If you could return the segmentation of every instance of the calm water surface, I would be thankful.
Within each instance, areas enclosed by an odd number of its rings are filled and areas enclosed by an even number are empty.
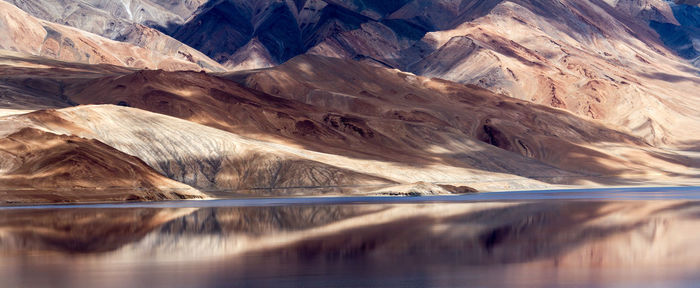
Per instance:
[[[678,187],[484,193],[460,196],[405,198],[381,197],[252,199],[116,204],[25,206],[0,207],[0,287],[586,287],[696,287],[700,278],[700,187]]]

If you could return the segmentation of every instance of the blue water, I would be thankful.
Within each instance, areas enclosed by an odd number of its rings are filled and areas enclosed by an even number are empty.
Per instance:
[[[253,198],[183,201],[5,206],[0,208],[0,287],[389,287],[699,287],[700,249],[692,249],[700,222],[700,187],[635,187],[628,188],[573,189],[494,192],[447,196],[399,197],[319,197]],[[637,267],[637,259],[646,259],[647,251],[659,251],[659,246],[674,250],[675,241],[686,239],[682,255],[694,261],[674,263],[676,255],[670,254]],[[563,266],[558,264],[569,252],[583,248],[578,256]],[[594,263],[615,263],[619,252],[624,266],[607,265],[602,269]]]
[[[457,195],[408,197],[396,196],[354,196],[332,197],[299,197],[277,198],[251,198],[200,200],[189,200],[150,202],[111,203],[89,204],[61,204],[39,205],[0,206],[0,210],[27,209],[48,209],[109,208],[206,208],[229,207],[257,207],[295,205],[327,205],[350,204],[380,204],[403,203],[436,203],[445,202],[458,203],[488,201],[525,201],[548,200],[582,200],[603,201],[614,200],[618,201],[649,200],[700,200],[700,186],[683,186],[681,187],[640,187],[606,188],[564,189],[491,192]]]

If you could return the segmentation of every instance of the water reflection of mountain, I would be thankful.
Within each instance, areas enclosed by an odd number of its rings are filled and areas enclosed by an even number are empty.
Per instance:
[[[700,264],[700,254],[694,245],[700,236],[687,232],[700,228],[700,206],[694,202],[663,201],[651,202],[636,201],[616,202],[545,201],[538,203],[494,203],[306,206],[179,209],[108,209],[8,210],[0,212],[0,252],[8,254],[33,254],[45,252],[131,261],[151,260],[184,259],[216,259],[225,261],[242,257],[261,259],[275,259],[283,263],[331,263],[347,261],[409,261],[413,263],[447,263],[477,265],[515,263],[541,263],[558,266],[617,266],[683,264]]]

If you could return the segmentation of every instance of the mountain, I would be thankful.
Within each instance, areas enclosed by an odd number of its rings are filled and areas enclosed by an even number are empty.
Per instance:
[[[364,195],[433,195],[481,191],[610,185],[696,185],[699,175],[700,72],[681,51],[695,51],[683,41],[693,28],[696,4],[653,0],[586,1],[522,0],[505,1],[343,0],[264,0],[168,1],[12,0],[31,15],[4,1],[0,6],[0,56],[0,151],[8,155],[0,165],[0,187],[14,191],[6,201],[151,200],[208,197],[359,194]],[[115,192],[82,197],[69,191],[73,187]],[[659,30],[655,23],[672,26],[672,30]],[[134,188],[139,194],[122,194]],[[45,194],[52,188],[62,193]]]
[[[65,134],[98,141],[141,160],[160,174],[210,194],[225,197],[237,195],[285,195],[338,193],[385,194],[408,193],[452,193],[472,187],[481,190],[548,187],[565,184],[620,184],[692,181],[698,172],[692,159],[679,151],[655,148],[643,139],[565,111],[496,94],[482,88],[429,78],[349,60],[310,55],[297,57],[274,69],[218,74],[197,72],[133,71],[112,67],[41,61],[43,67],[28,65],[25,59],[7,58],[5,62],[15,65],[0,81],[19,95],[34,94],[37,79],[53,84],[54,89],[44,89],[37,101],[56,104],[56,110],[49,113],[63,121],[33,122],[31,127],[56,134]],[[11,132],[21,128],[30,114],[9,116]],[[420,181],[448,186],[426,186]],[[52,74],[43,73],[51,65]],[[5,109],[23,109],[16,105]]]
[[[674,16],[678,23],[663,21],[657,21],[650,18],[650,24],[659,34],[664,43],[676,51],[680,56],[689,60],[697,67],[700,67],[700,5],[692,1],[676,1],[677,3],[671,5]]]
[[[689,123],[695,123],[699,111],[690,107],[698,107],[697,99],[691,96],[698,87],[698,69],[691,67],[666,47],[687,47],[679,55],[689,58],[696,52],[686,44],[692,32],[677,33],[674,25],[668,33],[655,31],[653,21],[697,27],[688,24],[690,17],[679,17],[679,7],[692,7],[660,1],[535,1],[522,0],[512,1],[329,1],[211,1],[202,6],[186,24],[161,28],[174,37],[199,50],[233,70],[271,67],[282,63],[299,54],[312,54],[358,60],[430,77],[436,77],[467,84],[474,84],[512,97],[567,110],[584,117],[603,121],[623,128],[635,135],[657,144],[669,144],[689,141],[683,138]]]
[[[693,127],[699,111],[691,107],[697,107],[697,98],[692,96],[698,87],[697,70],[683,62],[655,41],[653,31],[632,21],[603,4],[597,5],[587,1],[565,1],[544,12],[524,3],[506,2],[499,4],[485,16],[461,25],[454,29],[429,33],[423,38],[425,57],[409,66],[407,70],[423,75],[442,78],[463,83],[472,83],[513,97],[568,110],[582,116],[603,121],[624,128],[635,135],[658,144],[688,141],[684,137],[687,127]]]
[[[14,132],[3,131],[0,135],[0,190],[4,194],[2,202],[47,202],[92,201],[157,200],[206,198],[206,195],[188,186],[169,179],[158,173],[138,158],[125,154],[97,140],[59,134],[29,126],[15,125],[17,120],[11,118],[0,118],[0,122],[5,127],[13,127]],[[63,119],[57,118],[50,112],[35,112],[22,117],[28,121],[66,123]]]
[[[223,1],[219,0],[209,2],[202,6],[188,22],[182,25],[170,25],[161,29],[176,38],[208,55],[219,62],[235,70],[248,67],[241,58],[252,50],[259,51],[256,56],[259,67],[268,67],[276,65],[308,51],[324,42],[337,40],[344,33],[360,33],[358,41],[373,41],[377,43],[345,43],[347,47],[335,47],[340,55],[352,57],[362,55],[369,56],[371,51],[387,49],[387,54],[395,52],[399,48],[407,48],[429,30],[447,27],[463,12],[446,1],[424,1],[420,3],[408,1],[323,1],[319,0],[303,1],[276,1],[272,0],[256,1],[235,0]],[[418,9],[424,9],[432,14],[425,17],[410,15]],[[489,4],[470,4],[469,10],[478,10]],[[403,13],[402,17],[412,18],[389,17],[392,12]],[[379,43],[383,41],[390,41],[390,43]],[[356,47],[352,45],[364,45]]]
[[[388,119],[396,119],[428,125],[422,134],[415,128],[405,128],[406,133],[395,142],[410,144],[417,139],[434,139],[429,144],[442,147],[447,151],[467,151],[471,148],[457,146],[451,147],[449,143],[459,143],[470,137],[526,157],[535,159],[564,170],[603,175],[616,174],[612,170],[624,173],[636,165],[623,159],[617,158],[611,155],[635,155],[644,159],[644,163],[651,164],[659,154],[648,149],[652,147],[649,142],[626,131],[594,120],[589,120],[565,111],[497,95],[472,85],[465,86],[453,82],[416,76],[412,74],[384,68],[379,68],[353,61],[313,56],[301,56],[275,68],[244,73],[235,73],[228,77],[244,83],[252,88],[334,111],[340,111],[371,120],[367,123],[379,131],[402,131]],[[438,137],[435,132],[451,127],[463,135],[459,138],[448,136]],[[570,163],[578,153],[588,156]],[[659,162],[656,169],[663,170],[669,167]],[[603,159],[614,159],[615,164]],[[686,157],[677,154],[680,160]],[[685,165],[693,166],[686,160]],[[620,152],[612,152],[620,147]]]
[[[81,30],[35,18],[7,2],[0,1],[0,48],[7,50],[42,56],[67,61],[95,64],[99,63],[141,68],[158,68],[170,70],[201,70],[224,71],[221,66],[201,53],[153,29],[143,26],[142,33],[129,35],[137,45],[108,39]]]
[[[691,96],[697,88],[700,72],[675,54],[696,62],[695,35],[698,6],[687,1],[671,2],[662,0],[576,1],[491,0],[429,1],[418,0],[376,1],[346,0],[278,1],[217,0],[205,2],[186,2],[179,15],[171,16],[168,21],[157,21],[146,16],[130,17],[122,10],[131,7],[149,7],[144,13],[161,9],[167,4],[109,5],[91,2],[90,7],[101,7],[110,15],[158,28],[233,70],[273,67],[304,53],[358,60],[414,73],[478,86],[516,98],[567,110],[584,117],[599,120],[621,127],[634,135],[659,145],[686,143],[686,128],[696,121],[698,104]],[[41,1],[16,1],[34,12]],[[116,37],[131,43],[142,42],[132,35]]]

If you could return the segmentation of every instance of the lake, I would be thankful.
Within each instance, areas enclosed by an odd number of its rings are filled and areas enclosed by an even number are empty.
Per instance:
[[[700,278],[700,187],[592,189],[479,193],[459,196],[282,198],[103,204],[20,206],[0,206],[0,287],[505,287],[695,287]]]

